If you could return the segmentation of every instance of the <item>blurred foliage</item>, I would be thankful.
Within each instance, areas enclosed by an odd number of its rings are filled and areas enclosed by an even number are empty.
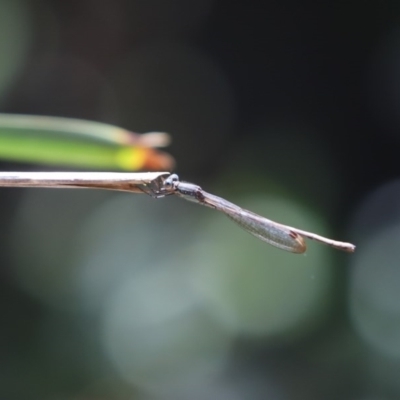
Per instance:
[[[279,222],[357,243],[357,252],[352,256],[312,243],[304,256],[295,256],[270,247],[247,235],[218,213],[170,197],[156,202],[145,196],[85,191],[1,189],[1,221],[2,367],[0,371],[0,397],[7,399],[137,399],[150,400],[244,399],[395,399],[400,397],[398,374],[400,359],[400,293],[398,289],[399,213],[400,52],[399,7],[396,2],[228,2],[221,0],[105,0],[55,1],[0,0],[0,93],[2,114],[44,115],[95,121],[139,132],[173,132],[171,151],[178,164],[180,177]],[[37,158],[62,159],[41,142],[31,152]],[[23,150],[15,131],[7,136],[12,150]],[[2,170],[29,169],[32,165],[16,165],[11,157]],[[0,153],[8,149],[0,134]]]
[[[0,114],[0,159],[14,161],[36,163],[47,165],[106,170],[114,170],[135,171],[139,170],[172,171],[175,162],[172,157],[153,148],[163,146],[170,141],[167,133],[155,132],[139,135],[111,125],[75,119],[25,115]]]

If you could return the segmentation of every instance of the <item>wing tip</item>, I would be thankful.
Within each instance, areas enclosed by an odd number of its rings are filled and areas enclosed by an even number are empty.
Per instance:
[[[306,243],[304,237],[297,233],[293,231],[290,231],[289,235],[295,240],[296,244],[293,248],[292,251],[293,253],[302,254],[306,251],[307,248]]]

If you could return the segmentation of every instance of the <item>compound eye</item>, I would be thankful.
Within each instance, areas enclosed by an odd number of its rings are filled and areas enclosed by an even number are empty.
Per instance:
[[[165,189],[174,189],[176,185],[179,181],[179,177],[175,174],[171,174],[168,178],[165,179],[164,184]]]

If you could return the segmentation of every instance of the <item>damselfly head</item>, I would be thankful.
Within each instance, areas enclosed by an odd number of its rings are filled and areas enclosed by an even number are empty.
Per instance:
[[[179,178],[178,175],[174,174],[172,174],[166,178],[163,183],[164,187],[165,190],[170,191],[175,189],[179,182]]]

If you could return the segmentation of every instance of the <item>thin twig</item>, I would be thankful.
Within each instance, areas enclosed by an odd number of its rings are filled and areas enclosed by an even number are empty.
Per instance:
[[[138,193],[156,192],[162,189],[164,181],[170,174],[169,172],[122,173],[114,172],[0,172],[0,187],[19,187],[42,188],[83,188],[102,189],[133,192]]]

